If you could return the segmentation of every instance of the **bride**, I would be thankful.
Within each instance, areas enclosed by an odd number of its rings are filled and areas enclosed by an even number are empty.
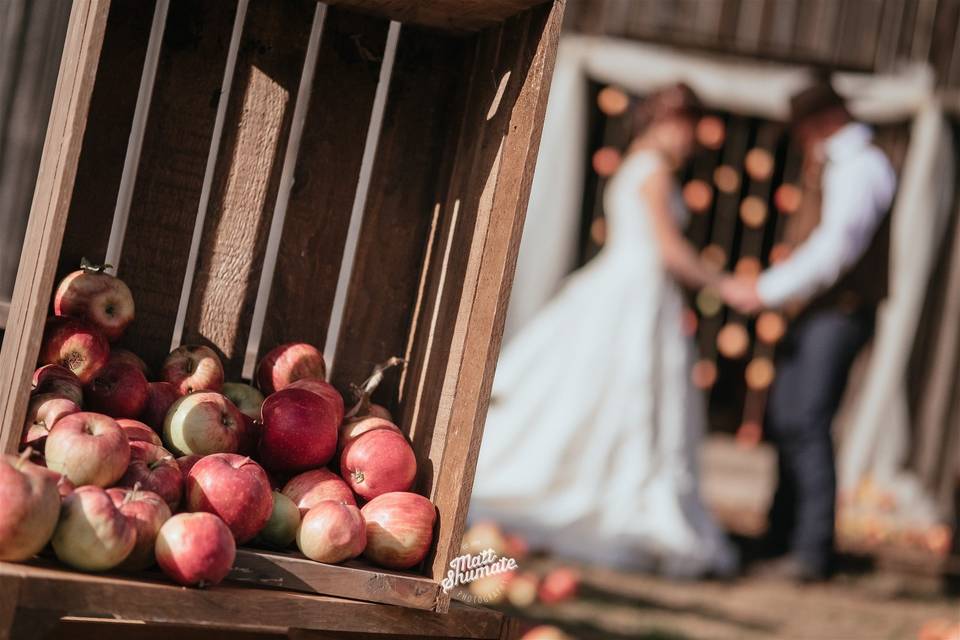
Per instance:
[[[698,451],[705,425],[704,397],[690,383],[693,345],[681,330],[682,287],[724,286],[724,276],[705,265],[680,231],[686,216],[673,174],[690,156],[701,105],[689,86],[678,84],[655,92],[634,113],[635,137],[621,166],[606,188],[603,202],[608,225],[607,244],[595,259],[571,276],[548,306],[509,343],[500,358],[477,468],[470,519],[491,519],[526,536],[531,546],[585,561],[661,572],[672,576],[727,575],[737,570],[737,555],[702,504],[698,492]]]

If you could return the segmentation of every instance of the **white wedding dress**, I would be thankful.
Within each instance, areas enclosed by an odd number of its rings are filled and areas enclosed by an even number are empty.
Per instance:
[[[705,425],[704,397],[690,384],[693,344],[681,331],[682,293],[663,268],[639,189],[661,160],[657,154],[643,150],[627,157],[604,191],[608,242],[598,256],[568,279],[559,293],[506,347],[499,361],[477,469],[470,514],[471,520],[491,519],[527,537],[533,548],[548,549],[562,556],[621,567],[658,571],[675,577],[733,573],[738,563],[736,553],[703,506],[698,495],[698,451]],[[685,223],[686,212],[677,193],[675,209],[678,224]]]

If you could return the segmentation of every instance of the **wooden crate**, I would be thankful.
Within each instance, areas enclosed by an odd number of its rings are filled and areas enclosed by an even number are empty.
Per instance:
[[[138,317],[121,342],[156,367],[174,344],[207,343],[220,353],[229,378],[248,377],[257,355],[284,341],[300,340],[323,346],[332,362],[331,380],[343,391],[387,356],[402,355],[410,364],[387,380],[378,401],[387,404],[412,442],[420,464],[415,489],[438,505],[435,547],[418,571],[401,573],[314,563],[293,555],[241,550],[233,577],[267,586],[444,612],[450,603],[438,585],[460,542],[538,145],[564,0],[339,0],[328,6],[309,0],[75,0],[39,176],[0,359],[0,449],[16,451],[52,288],[83,257],[113,263],[135,295]]]

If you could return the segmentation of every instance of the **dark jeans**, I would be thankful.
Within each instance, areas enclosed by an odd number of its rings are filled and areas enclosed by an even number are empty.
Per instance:
[[[833,548],[836,483],[831,424],[842,396],[850,368],[856,355],[872,334],[874,313],[872,309],[848,313],[833,308],[807,312],[795,321],[778,350],[775,379],[771,390],[766,418],[768,435],[779,452],[779,483],[770,513],[770,541],[777,551],[787,551],[816,571],[828,571]]]

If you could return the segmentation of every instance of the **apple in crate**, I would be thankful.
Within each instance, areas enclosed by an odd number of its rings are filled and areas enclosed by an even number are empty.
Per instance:
[[[366,433],[347,444],[343,450],[340,460],[340,468],[341,474],[356,494],[367,500],[389,492],[407,491],[411,486],[415,478],[417,468],[416,459],[411,447],[401,433],[387,429],[377,429]]]
[[[401,434],[399,427],[391,421],[377,416],[367,416],[351,419],[343,423],[339,430],[338,447],[340,451],[344,448],[351,442],[367,432],[379,429],[384,429],[394,431],[399,434]]]
[[[121,427],[131,443],[135,441],[147,442],[154,445],[159,446],[163,445],[162,441],[158,433],[148,426],[140,421],[126,418],[116,419],[117,424]]]
[[[226,397],[216,392],[197,392],[182,397],[171,407],[164,421],[164,440],[170,450],[179,455],[195,454],[204,455],[215,453],[234,453],[238,450],[242,431],[245,427],[242,415]]]
[[[109,415],[115,418],[135,418],[141,415],[146,405],[148,397],[148,382],[142,371],[136,365],[120,360],[111,360],[97,372],[89,384],[85,385],[84,392],[88,409]]]
[[[303,378],[315,378],[326,379],[326,367],[323,356],[316,347],[306,343],[288,343],[276,347],[267,353],[258,364],[256,372],[256,379],[257,385],[262,392],[268,395],[284,388],[290,384]]]
[[[214,351],[207,346],[197,345],[182,345],[171,352],[164,361],[161,371],[161,379],[174,385],[180,395],[184,395],[199,391],[219,391],[223,385],[224,373],[220,359]]]
[[[142,421],[157,431],[162,431],[166,416],[172,406],[181,396],[176,387],[169,382],[148,382],[147,399],[144,409],[140,417]]]
[[[132,441],[130,445],[131,456],[129,466],[117,485],[126,488],[140,487],[144,491],[153,492],[163,499],[171,511],[175,511],[180,502],[183,491],[183,479],[180,468],[172,455],[163,447],[141,441]]]
[[[140,370],[147,379],[151,378],[151,373],[150,369],[143,359],[133,352],[126,349],[118,348],[113,348],[110,353],[109,362],[121,362],[129,364]]]
[[[329,403],[334,414],[334,419],[338,425],[343,421],[345,409],[343,397],[335,387],[326,381],[319,378],[302,378],[288,385],[284,388],[295,388],[304,389],[312,392],[324,399]]]
[[[338,563],[360,556],[367,544],[366,525],[359,509],[354,505],[328,500],[317,504],[304,516],[296,537],[298,547],[304,555],[313,560],[326,563]]]
[[[233,402],[240,412],[255,420],[260,419],[260,410],[264,400],[263,394],[258,390],[252,386],[242,383],[228,382],[223,384],[221,392],[229,399]]]
[[[275,472],[298,472],[323,466],[331,459],[336,450],[338,425],[328,403],[314,393],[301,389],[285,389],[268,396],[262,407],[263,423],[259,448],[259,459],[265,467]]]
[[[408,569],[417,565],[425,558],[431,547],[436,516],[436,508],[427,498],[411,492],[393,492],[378,496],[363,506],[361,513],[366,523],[367,545],[363,555],[379,566],[391,569]]]
[[[51,541],[55,554],[60,561],[77,569],[89,571],[104,571],[114,568],[126,559],[133,549],[136,542],[136,529],[133,523],[117,508],[109,495],[100,487],[88,485],[79,487],[63,499],[59,521]]]
[[[257,535],[259,541],[276,548],[287,548],[295,541],[301,521],[300,511],[291,499],[279,492],[273,490],[273,506],[271,514],[267,522]]]
[[[353,493],[349,486],[340,476],[326,468],[321,468],[304,472],[290,479],[283,488],[282,493],[294,502],[303,517],[314,506],[320,502],[328,500],[355,505],[356,503]]]
[[[236,553],[236,545],[229,529],[221,519],[213,514],[202,513],[182,513],[173,516],[162,525],[158,534],[155,549],[156,559],[162,571],[171,579],[181,585],[203,587],[215,585],[222,581],[232,568]]]
[[[23,561],[35,555],[47,544],[56,527],[60,508],[60,499],[56,475],[28,460],[32,452],[29,447],[19,458],[11,455],[0,456],[0,561]]]
[[[240,413],[240,421],[241,427],[239,431],[237,453],[244,455],[256,455],[261,435],[261,424],[246,414]]]
[[[105,415],[91,412],[79,412],[67,416],[57,421],[50,433],[45,444],[45,455],[48,468],[64,475],[76,486],[91,485],[106,487],[113,484],[122,477],[130,461],[130,446],[127,436],[115,420]]]
[[[250,540],[261,530],[270,518],[273,507],[272,490],[266,472],[258,464],[248,457],[226,453],[220,453],[204,457],[191,468],[186,479],[185,493],[187,510],[208,512],[219,516],[230,530],[237,542],[242,543]]]
[[[135,306],[131,291],[123,281],[105,272],[106,266],[92,265],[84,261],[80,269],[69,274],[60,283],[55,291],[53,303],[54,313],[59,316],[67,316],[85,319],[94,325],[111,341],[117,340],[134,318]]]
[[[155,564],[155,542],[159,531],[164,522],[172,516],[170,508],[158,494],[147,490],[116,487],[106,490],[114,504],[133,525],[136,532],[136,542],[131,552],[119,567],[130,570],[143,570]]]
[[[75,404],[82,407],[83,401],[82,384],[73,372],[62,366],[54,364],[49,364],[40,367],[34,372],[32,381],[33,393],[37,394],[52,393],[65,396],[72,400]]]
[[[203,458],[201,455],[191,454],[176,458],[176,462],[181,473],[184,483],[184,491],[186,486],[186,478],[192,468],[197,462]]]
[[[59,419],[80,411],[78,405],[71,399],[61,394],[55,393],[42,393],[31,397],[22,433],[22,445],[32,447],[42,452],[48,435],[53,426]]]
[[[100,369],[106,365],[109,357],[109,344],[101,332],[91,324],[81,319],[62,317],[52,317],[47,319],[40,349],[39,360],[40,365],[56,364],[64,367],[73,373],[81,384],[85,385],[91,381]]]

